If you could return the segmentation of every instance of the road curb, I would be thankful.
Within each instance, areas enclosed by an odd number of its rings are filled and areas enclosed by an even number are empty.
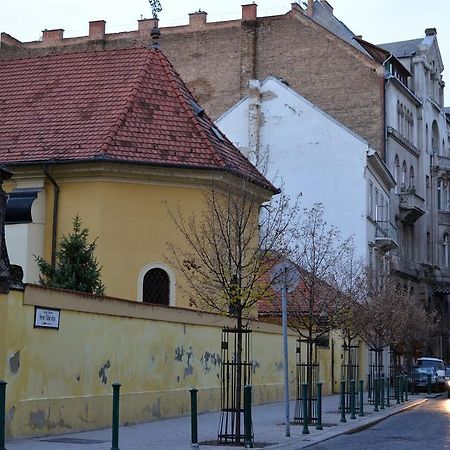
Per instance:
[[[381,417],[374,418],[374,420],[364,424],[362,424],[341,434],[353,434],[364,430],[376,425],[377,424],[388,418],[420,405],[428,401],[428,398],[424,399],[418,400],[412,404],[406,405],[402,408],[397,410],[389,411],[389,413],[384,415]]]
[[[371,427],[379,423],[388,418],[418,406],[428,401],[428,398],[418,400],[411,404],[405,405],[400,409],[396,409],[391,411],[385,412],[383,416],[379,417],[372,417],[368,418],[367,422],[360,424],[355,424],[355,426],[349,427],[350,423],[348,423],[346,429],[336,430],[327,434],[319,434],[311,436],[307,441],[301,439],[289,442],[281,443],[266,447],[269,450],[297,450],[310,447],[335,438],[336,437],[348,434],[353,434]]]

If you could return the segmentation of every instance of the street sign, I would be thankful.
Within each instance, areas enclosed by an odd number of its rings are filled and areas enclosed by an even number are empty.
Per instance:
[[[275,291],[280,292],[285,287],[288,293],[293,292],[300,283],[300,273],[298,269],[292,262],[288,261],[283,261],[278,263],[272,268],[271,273],[272,286]]]

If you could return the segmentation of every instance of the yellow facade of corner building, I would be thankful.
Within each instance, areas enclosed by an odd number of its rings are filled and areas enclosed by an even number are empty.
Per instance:
[[[228,190],[245,183],[240,179],[228,174],[203,170],[159,168],[147,166],[91,163],[87,164],[52,166],[48,170],[59,189],[57,208],[57,241],[65,234],[71,233],[74,215],[79,214],[84,226],[88,228],[90,241],[98,237],[95,255],[102,267],[101,278],[106,287],[105,295],[133,300],[142,300],[142,283],[145,272],[154,267],[161,267],[168,273],[170,280],[170,306],[189,307],[189,302],[183,297],[180,287],[181,280],[171,262],[167,242],[184,249],[186,244],[169,215],[169,211],[180,207],[186,216],[194,213],[200,217],[201,211],[205,208],[204,199],[205,192],[210,188]],[[41,168],[35,167],[31,169],[15,169],[14,181],[7,186],[7,191],[18,187],[42,184],[41,205],[45,203],[42,255],[47,261],[51,261],[55,188]],[[260,189],[261,201],[268,199],[268,192],[254,185],[245,182],[246,188]],[[15,264],[15,250],[8,241],[11,262]]]

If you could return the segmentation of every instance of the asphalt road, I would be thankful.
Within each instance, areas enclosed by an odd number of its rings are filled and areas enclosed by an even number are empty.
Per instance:
[[[430,450],[437,450],[450,449],[450,400],[447,396],[435,399],[431,399],[424,404],[391,417],[366,430],[353,434],[340,436],[324,442],[307,448],[313,450]]]

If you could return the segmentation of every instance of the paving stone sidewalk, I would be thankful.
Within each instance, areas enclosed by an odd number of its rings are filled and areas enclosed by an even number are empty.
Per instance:
[[[314,426],[309,427],[310,434],[302,434],[303,425],[291,425],[291,437],[285,437],[284,412],[284,403],[277,403],[255,406],[252,412],[256,448],[263,448],[270,450],[297,450],[345,433],[355,432],[378,422],[405,409],[413,407],[427,400],[427,396],[423,394],[411,396],[408,402],[397,404],[393,401],[393,406],[375,413],[373,405],[364,404],[365,416],[352,420],[348,414],[345,423],[340,422],[341,417],[338,411],[339,395],[323,397],[323,431],[317,431]],[[119,438],[119,450],[185,450],[192,449],[190,431],[190,416],[135,425],[120,427]],[[98,430],[61,435],[28,439],[11,440],[6,442],[6,450],[83,450],[111,450],[111,429]],[[201,443],[216,440],[220,414],[216,412],[199,415],[198,422],[200,450],[208,450],[229,448],[238,449],[244,447],[228,447],[202,444]],[[291,402],[291,419],[294,409],[294,402]],[[263,443],[263,447],[257,445]]]

